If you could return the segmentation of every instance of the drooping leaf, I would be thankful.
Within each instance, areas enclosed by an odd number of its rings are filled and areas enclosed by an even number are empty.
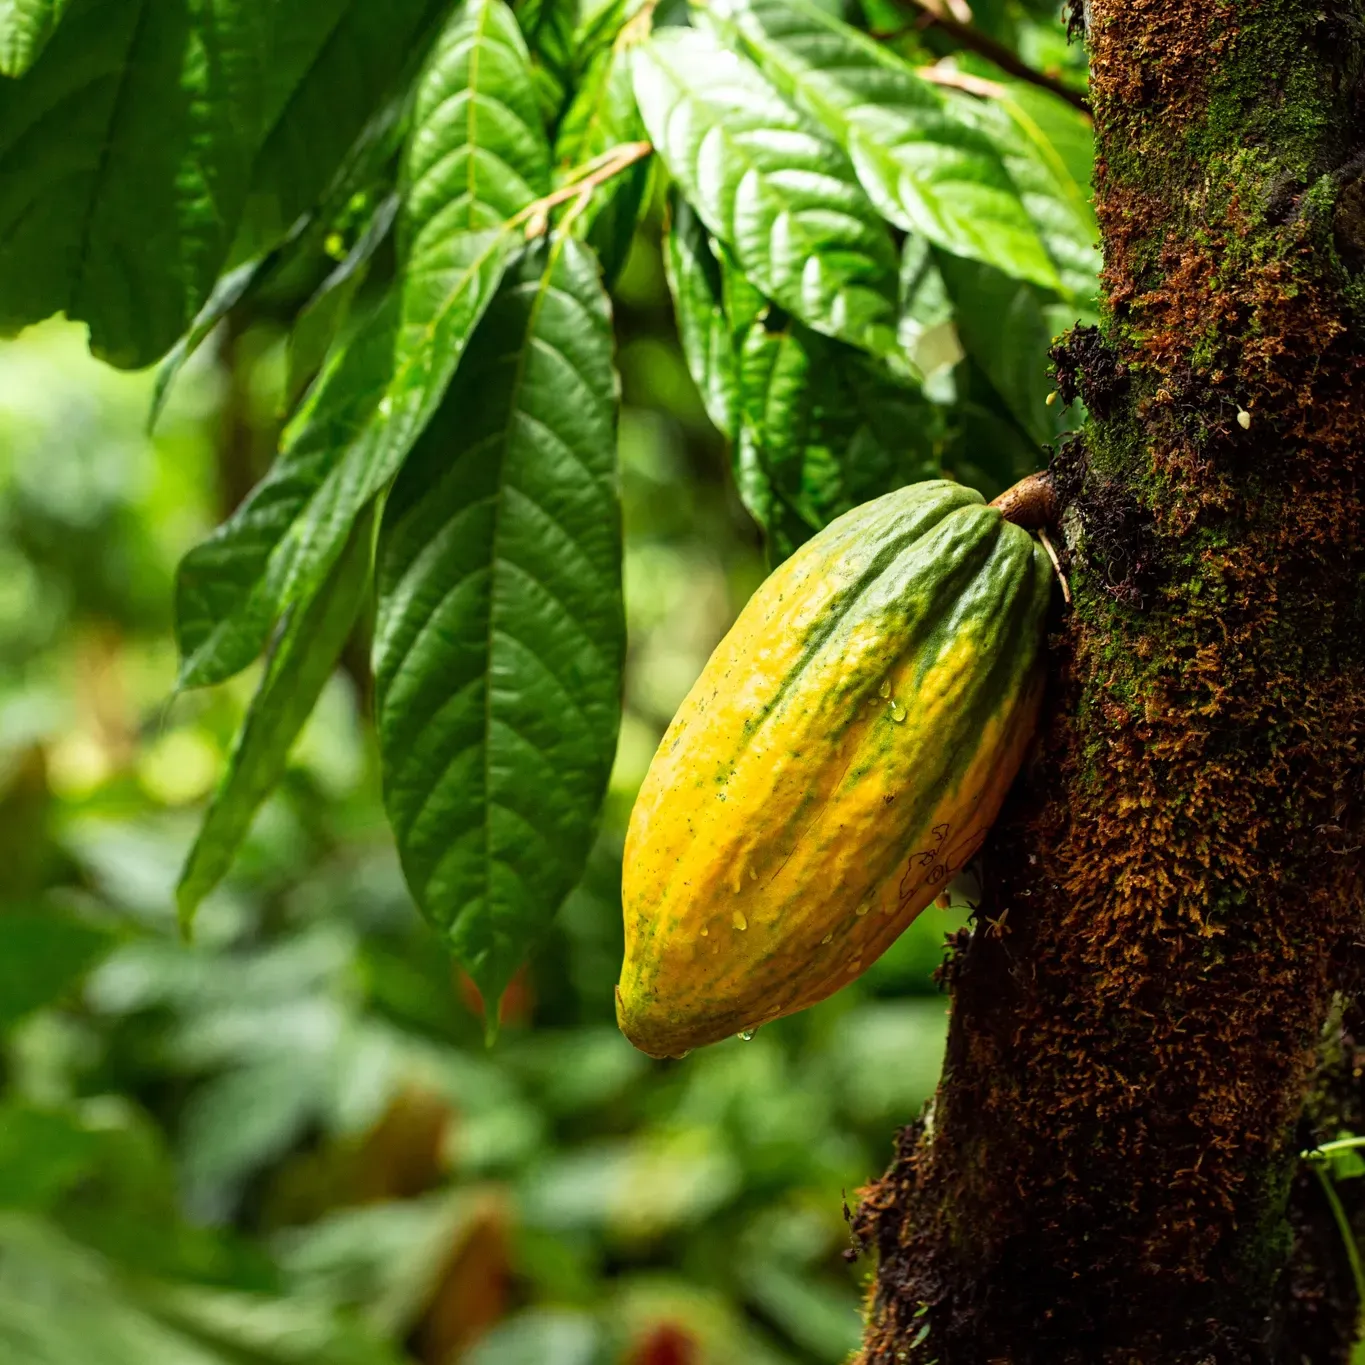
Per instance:
[[[981,491],[988,498],[995,496],[1025,476],[1045,466],[1048,457],[1046,449],[1024,431],[979,364],[970,355],[955,369],[956,405],[956,438],[944,456],[944,467],[950,476]]]
[[[252,196],[268,219],[257,231],[284,230],[320,198],[373,116],[394,100],[430,47],[434,23],[446,8],[442,0],[387,0],[381,5],[368,0],[299,0],[277,6],[275,40],[265,99],[264,140],[253,167]]]
[[[527,253],[491,305],[440,412],[405,468],[386,509],[381,548],[375,666],[385,801],[412,894],[480,986],[490,1012],[518,963],[581,874],[613,755],[619,713],[623,640],[615,438],[616,383],[608,303],[591,253],[573,239],[559,235]]]
[[[369,216],[356,238],[352,254],[365,251],[377,228],[386,233],[392,221],[393,198],[386,170],[401,144],[404,127],[400,102],[392,99],[369,119],[316,205],[295,220],[283,237],[220,278],[187,332],[175,343],[158,368],[149,425],[155,426],[181,368],[227,315],[247,300],[282,290],[287,295],[316,276],[329,250],[335,228],[357,218],[357,209]]]
[[[1093,130],[1087,117],[1055,95],[1030,84],[992,80],[984,83],[985,98],[951,90],[943,92],[950,108],[991,138],[1020,193],[1021,201],[1058,272],[1066,301],[1088,322],[1097,311],[1099,230],[1092,203],[1090,185],[1093,166]]]
[[[475,230],[500,224],[550,189],[550,156],[530,80],[530,55],[515,19],[503,0],[472,0],[459,10],[437,44],[417,95],[414,113],[415,128],[404,166],[407,188],[399,246],[420,262],[426,236],[439,243],[457,229]]]
[[[557,122],[573,83],[575,64],[575,36],[579,21],[580,0],[517,0],[515,7],[516,18],[532,56],[536,90],[545,122],[550,127]]]
[[[481,233],[456,232],[446,253],[445,293],[425,329],[414,320],[405,330],[400,309],[408,300],[391,293],[329,366],[297,418],[288,426],[276,465],[229,520],[183,559],[177,578],[177,632],[182,659],[180,687],[198,687],[224,680],[258,656],[277,616],[296,591],[308,589],[334,558],[358,510],[390,481],[437,406],[475,324],[488,303],[517,244],[515,231],[497,229]]]
[[[0,1028],[5,1028],[24,1015],[55,1000],[113,946],[114,938],[109,932],[53,911],[17,911],[0,915]]]
[[[74,0],[40,58],[22,80],[0,83],[0,328],[12,330],[60,311],[88,323],[95,352],[120,367],[144,365],[162,355],[205,300],[220,268],[241,210],[262,124],[264,71],[270,50],[268,15],[262,7],[229,0],[128,0]]]
[[[396,223],[401,271],[394,290],[330,363],[298,416],[285,431],[277,464],[231,519],[183,560],[177,583],[177,630],[182,656],[181,686],[202,686],[229,677],[259,655],[275,619],[296,594],[315,587],[337,555],[358,512],[390,482],[438,405],[468,340],[521,237],[509,219],[549,186],[549,151],[532,110],[526,49],[502,0],[478,0],[461,8],[438,41],[416,94],[414,117],[404,163],[405,198]]]
[[[372,507],[354,524],[347,544],[318,593],[288,621],[271,656],[229,760],[228,769],[214,797],[181,876],[176,895],[182,924],[188,927],[198,906],[226,873],[262,802],[284,774],[291,748],[333,670],[370,588],[376,516]]]
[[[791,320],[777,317],[729,258],[717,258],[696,215],[675,192],[664,256],[685,357],[713,422],[731,441],[738,489],[747,508],[765,531],[773,561],[781,560],[828,521],[853,506],[910,481],[935,476],[931,409],[917,390],[890,380],[854,349],[819,335]]]
[[[924,238],[911,234],[903,243],[901,261],[901,311],[899,328],[902,347],[915,365],[927,377],[956,364],[964,355],[953,317],[953,305],[938,267],[934,250]]]
[[[1041,292],[1034,286],[978,263],[938,252],[935,261],[954,306],[955,325],[965,351],[975,360],[1022,431],[1040,446],[1055,439],[1070,423],[1061,404],[1046,404],[1051,387],[1048,353],[1053,337]]]
[[[841,150],[781,96],[750,62],[723,46],[712,34],[696,30],[666,29],[638,49],[634,60],[636,99],[652,141],[706,226],[732,249],[738,261],[764,293],[811,328],[883,355],[896,352],[896,260],[894,248]]]
[[[296,316],[288,340],[284,403],[287,410],[292,409],[321,368],[329,351],[349,312],[357,291],[365,279],[371,260],[389,236],[399,207],[398,195],[389,195],[376,206],[365,227],[345,256],[330,273]]]
[[[587,164],[615,147],[645,138],[645,131],[634,97],[630,64],[637,36],[630,30],[596,51],[578,81],[577,89],[559,127],[554,150],[555,169],[562,174]],[[644,158],[596,189],[579,219],[580,228],[600,258],[605,278],[610,286],[624,264],[647,195],[651,173],[651,162]]]
[[[181,660],[180,687],[210,686],[235,674],[260,655],[283,605],[285,585],[298,559],[299,523],[346,451],[377,417],[377,408],[392,371],[397,329],[397,299],[391,295],[382,302],[341,353],[334,357],[295,419],[287,426],[275,465],[230,518],[181,560],[176,580],[176,630]],[[469,287],[477,289],[480,281],[473,277]]]
[[[0,6],[0,75],[13,78],[23,76],[38,58],[68,7],[70,0],[5,0]]]
[[[1094,138],[1089,119],[1061,99],[1037,87],[1018,82],[1006,82],[1000,103],[1014,124],[1024,155],[1005,157],[1012,176],[1021,191],[1023,202],[1059,271],[1070,300],[1082,310],[1086,322],[1095,318],[1098,309],[1099,231],[1091,193]]]
[[[943,95],[894,54],[807,0],[718,0],[710,11],[749,47],[771,78],[801,103],[849,152],[861,183],[880,212],[903,229],[919,233],[936,245],[1049,288],[1060,288],[1059,277],[1021,201],[1020,194],[990,139],[964,119],[956,118]]]
[[[158,366],[148,424],[153,428],[163,412],[175,380],[186,363],[216,328],[273,268],[281,247],[244,262],[218,279],[211,293],[185,333],[180,337]]]
[[[705,229],[690,206],[675,191],[670,194],[670,219],[666,235],[664,260],[684,357],[711,421],[722,434],[733,441],[738,434],[738,365],[735,340],[725,308],[721,267],[708,246]]]
[[[933,409],[916,389],[899,385],[877,371],[859,352],[789,321],[783,327],[753,326],[743,343],[739,371],[739,436],[734,448],[737,484],[747,508],[765,530],[771,563],[780,562],[809,537],[844,511],[902,485],[938,475],[932,443]]]

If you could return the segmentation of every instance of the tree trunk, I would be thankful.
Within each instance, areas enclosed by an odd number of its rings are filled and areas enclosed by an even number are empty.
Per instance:
[[[1365,0],[1087,0],[1107,314],[1099,333],[1076,330],[1054,353],[1063,398],[1084,397],[1091,421],[1055,460],[1075,606],[1058,612],[1050,648],[1049,700],[1035,753],[986,849],[986,903],[945,969],[954,1007],[943,1082],[922,1123],[903,1133],[892,1169],[863,1195],[854,1230],[879,1255],[863,1357],[867,1365],[1141,1362],[1146,1365],[1346,1361],[1358,1307],[1341,1236],[1299,1150],[1365,1118],[1354,1038],[1365,872],[1365,591],[1361,475],[1365,427],[1365,124],[1361,120]]]

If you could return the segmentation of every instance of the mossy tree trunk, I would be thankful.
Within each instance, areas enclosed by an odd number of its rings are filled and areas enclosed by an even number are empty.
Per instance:
[[[867,1365],[1141,1362],[1145,1365],[1324,1364],[1347,1360],[1358,1306],[1341,1236],[1297,1153],[1362,1117],[1353,1005],[1365,935],[1365,568],[1362,466],[1365,449],[1365,2],[1355,0],[1088,0],[1088,22],[1107,312],[1099,334],[1075,333],[1057,352],[1059,389],[1085,398],[1091,422],[1055,462],[1076,605],[1055,621],[1048,707],[1036,751],[986,849],[986,904],[947,968],[954,1009],[943,1082],[922,1124],[906,1131],[887,1177],[866,1191],[854,1228],[878,1257],[864,1356]]]

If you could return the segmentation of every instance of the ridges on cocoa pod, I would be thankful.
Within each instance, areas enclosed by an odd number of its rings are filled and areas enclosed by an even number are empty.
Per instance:
[[[617,996],[618,1022],[631,1042],[653,1056],[675,1056],[817,1003],[864,972],[975,853],[999,810],[1034,729],[1042,684],[1041,658],[1052,568],[1034,537],[964,485],[932,480],[907,487],[849,511],[806,543],[762,584],[712,656],[661,741],[631,815],[624,864],[625,959]]]

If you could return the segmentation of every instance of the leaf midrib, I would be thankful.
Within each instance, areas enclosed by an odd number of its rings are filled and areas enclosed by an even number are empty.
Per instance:
[[[497,619],[498,550],[505,496],[506,454],[514,418],[519,408],[519,398],[541,309],[548,293],[553,274],[562,254],[564,238],[557,235],[553,240],[527,321],[510,388],[506,419],[499,436],[501,463],[490,538],[490,576],[489,605],[485,653],[489,668],[485,681],[483,768],[484,817],[482,821],[484,852],[480,867],[484,888],[484,899],[491,911],[493,894],[491,875],[491,810],[493,802],[491,781],[493,704],[492,662]]]

